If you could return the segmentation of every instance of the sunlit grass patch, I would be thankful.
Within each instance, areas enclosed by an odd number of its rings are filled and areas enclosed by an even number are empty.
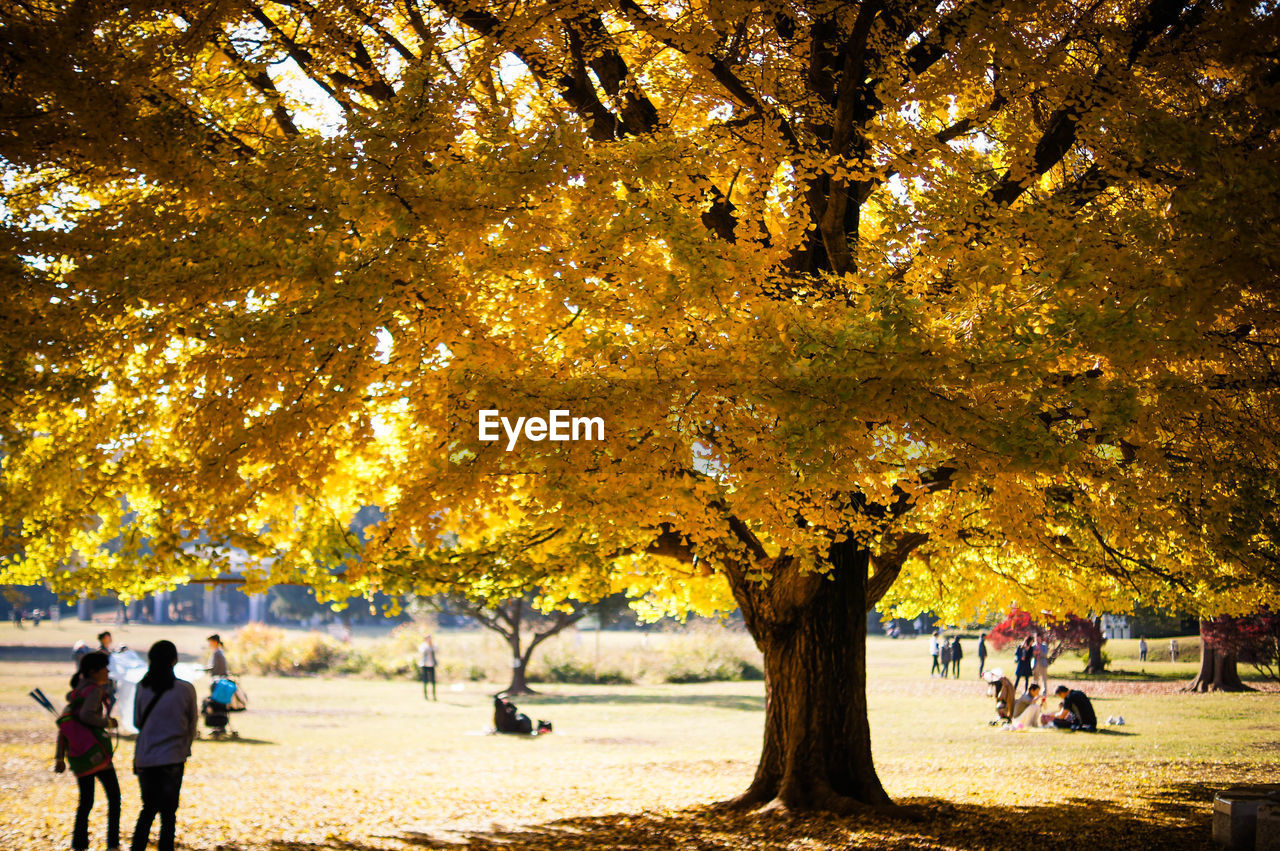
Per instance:
[[[320,677],[245,677],[250,709],[232,718],[241,740],[197,742],[184,787],[179,837],[189,850],[272,851],[443,847],[704,849],[987,848],[1077,838],[1098,847],[1200,847],[1207,841],[1212,790],[1280,773],[1280,693],[1183,695],[1165,683],[1084,683],[1102,716],[1124,715],[1126,726],[1096,734],[1004,732],[987,726],[992,704],[968,659],[961,680],[930,679],[925,642],[880,640],[870,642],[869,698],[877,766],[892,797],[920,807],[921,821],[851,818],[758,819],[715,813],[707,806],[740,792],[751,778],[761,740],[764,685],[754,682],[604,686],[546,684],[541,695],[517,700],[523,712],[554,722],[555,734],[531,739],[483,735],[491,720],[491,695],[502,683],[442,682],[439,702],[426,702],[416,682]],[[70,662],[0,662],[0,849],[67,847],[75,800],[75,784],[51,772],[53,725],[25,692],[38,685],[57,700],[65,691]],[[125,739],[117,759],[124,789],[126,836],[137,811],[137,785],[127,770],[132,743]],[[98,806],[92,835],[102,836],[104,808]]]

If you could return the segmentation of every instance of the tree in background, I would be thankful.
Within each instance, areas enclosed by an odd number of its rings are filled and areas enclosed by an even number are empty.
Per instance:
[[[1187,689],[1193,691],[1242,691],[1250,689],[1239,678],[1237,667],[1239,662],[1250,663],[1261,675],[1280,682],[1280,615],[1265,610],[1255,614],[1237,617],[1225,616],[1202,620],[1201,625],[1201,670]]]
[[[539,587],[547,608],[625,591],[651,612],[740,609],[767,666],[765,736],[756,775],[739,804],[846,811],[889,803],[872,762],[865,690],[866,611],[963,613],[991,604],[1124,612],[1137,601],[1213,614],[1280,603],[1280,434],[1276,217],[1280,204],[1275,12],[1266,4],[1193,0],[1040,0],[520,3],[461,0],[309,2],[166,0],[150,4],[16,3],[1,9],[0,154],[6,164],[0,259],[0,431],[6,556],[0,581],[141,594],[217,573],[181,549],[203,531],[260,559],[248,587],[305,582],[326,602],[363,594],[455,593],[500,602]],[[604,421],[603,440],[480,439],[483,410],[516,419],[561,410]],[[383,513],[353,541],[351,517],[374,504]]]
[[[1158,638],[1186,635],[1198,629],[1198,619],[1188,617],[1183,613],[1160,610],[1145,606],[1137,606],[1128,619],[1134,637]],[[1189,626],[1194,622],[1195,626]]]
[[[1102,654],[1102,648],[1106,641],[1096,619],[1082,618],[1070,613],[1062,618],[1046,618],[1034,619],[1029,612],[1014,607],[1005,620],[993,627],[988,634],[988,641],[995,650],[1001,651],[1011,643],[1019,642],[1029,635],[1044,635],[1049,646],[1048,660],[1051,665],[1065,651],[1081,651],[1087,653],[1085,674],[1105,674],[1105,658]]]
[[[329,618],[333,616],[333,608],[319,602],[309,588],[296,586],[280,586],[272,589],[269,606],[270,613],[278,620],[304,622],[316,616]]]
[[[541,643],[581,620],[589,611],[581,605],[544,613],[536,608],[540,595],[535,591],[527,591],[523,595],[504,599],[477,601],[459,595],[443,595],[433,599],[433,605],[442,613],[469,617],[481,626],[498,634],[506,641],[510,650],[511,681],[504,691],[509,694],[534,694],[527,681],[527,668],[534,652]]]
[[[0,606],[4,606],[0,611],[0,617],[7,618],[13,618],[16,612],[25,609],[30,600],[29,595],[19,588],[12,586],[0,586]]]

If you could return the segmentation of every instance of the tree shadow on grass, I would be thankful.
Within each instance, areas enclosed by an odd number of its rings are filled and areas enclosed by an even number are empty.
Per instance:
[[[621,705],[665,704],[747,711],[764,711],[764,695],[710,694],[673,695],[657,694],[594,694],[584,695],[544,692],[536,694],[512,697],[520,706],[589,705],[616,704]]]
[[[69,671],[75,672],[71,648],[63,645],[50,646],[34,645],[0,645],[0,661],[13,662],[45,662],[54,661],[66,663]]]
[[[237,744],[252,745],[278,745],[276,741],[258,739],[249,737],[231,736],[213,737],[207,733],[202,733],[195,741],[200,743],[204,746],[232,746]],[[117,738],[121,741],[137,742],[137,734],[122,734]]]
[[[274,741],[258,739],[246,737],[232,737],[230,736],[215,738],[206,735],[198,740],[207,745],[221,747],[225,746],[230,747],[238,744],[249,745],[277,745],[278,743]]]
[[[622,813],[604,816],[568,818],[537,825],[472,832],[407,832],[384,838],[416,848],[444,851],[744,851],[845,851],[849,849],[881,849],[888,851],[1018,849],[1056,847],[1111,849],[1203,849],[1211,847],[1211,802],[1214,791],[1195,784],[1169,786],[1134,801],[1130,807],[1111,801],[1072,799],[1036,806],[984,806],[921,798],[901,801],[919,813],[917,821],[875,816],[838,817],[822,814],[794,816],[785,814],[750,815],[732,814],[705,807],[667,813]],[[332,844],[276,842],[272,851],[382,851],[384,846],[339,841]],[[1011,777],[1010,783],[1033,781]]]

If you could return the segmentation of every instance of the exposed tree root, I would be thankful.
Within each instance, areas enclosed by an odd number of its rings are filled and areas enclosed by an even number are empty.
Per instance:
[[[785,817],[811,815],[815,813],[826,813],[842,816],[865,816],[918,822],[928,818],[928,809],[917,805],[899,805],[891,803],[872,805],[849,796],[830,794],[809,805],[800,806],[787,802],[782,796],[762,801],[757,793],[749,790],[742,795],[716,805],[717,809],[732,812],[744,812],[753,817]]]
[[[766,790],[763,785],[758,786],[754,785],[738,796],[715,804],[714,809],[726,812],[744,812],[754,810],[774,800],[775,792],[771,790]]]
[[[496,696],[526,696],[539,694],[539,692],[531,688],[527,684],[513,688],[507,688],[500,692]]]
[[[1227,692],[1233,693],[1255,691],[1258,690],[1243,683],[1205,681],[1197,678],[1180,691],[1194,693]]]

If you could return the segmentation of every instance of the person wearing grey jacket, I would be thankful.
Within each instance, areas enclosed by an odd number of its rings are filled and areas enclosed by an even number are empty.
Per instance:
[[[138,685],[134,708],[134,723],[139,731],[135,745],[134,772],[138,776],[142,805],[131,843],[131,851],[145,851],[154,818],[160,816],[159,851],[173,851],[176,832],[176,816],[185,764],[197,733],[198,703],[194,685],[176,678],[173,670],[179,656],[173,642],[160,640],[149,649],[149,669]]]

